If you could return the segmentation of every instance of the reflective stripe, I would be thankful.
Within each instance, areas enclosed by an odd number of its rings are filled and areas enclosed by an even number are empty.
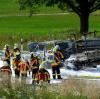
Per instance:
[[[39,80],[36,78],[32,80],[37,80],[35,81]]]
[[[33,69],[39,68],[36,66],[31,66],[32,70]]]
[[[1,69],[0,71],[6,71],[11,72],[11,70],[7,69]]]

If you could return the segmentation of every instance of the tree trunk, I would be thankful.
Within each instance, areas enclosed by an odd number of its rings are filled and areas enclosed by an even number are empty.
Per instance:
[[[80,17],[80,33],[84,35],[88,33],[89,24],[88,20],[89,22],[89,14],[85,14],[78,17]]]

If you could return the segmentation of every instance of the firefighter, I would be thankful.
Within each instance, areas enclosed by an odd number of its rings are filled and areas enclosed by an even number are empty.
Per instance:
[[[15,77],[18,77],[19,79],[20,75],[20,68],[19,64],[21,60],[16,59],[18,58],[13,58],[12,65],[13,65],[13,69],[15,73]]]
[[[15,43],[14,46],[14,48],[11,55],[12,57],[17,59],[18,60],[22,59],[21,58],[21,54],[20,50],[18,46],[19,45]]]
[[[56,54],[56,55],[60,61],[64,60],[64,56],[61,50],[60,49],[59,45],[56,45],[53,49],[54,54]]]
[[[2,83],[8,86],[9,88],[11,85],[11,76],[12,72],[10,67],[9,66],[8,62],[7,61],[3,61],[3,65],[0,69],[0,73],[3,75],[1,75],[2,81]]]
[[[41,61],[39,57],[35,55],[36,54],[32,52],[31,55],[31,63],[32,75],[32,80],[33,78],[32,83],[34,83],[35,79],[35,74],[38,72],[40,63]]]
[[[42,83],[46,84],[44,83],[50,83],[50,76],[49,72],[45,69],[46,63],[46,61],[43,61],[39,67],[39,70],[37,74],[36,72],[35,79],[38,85],[39,84],[44,84]]]
[[[60,62],[61,64],[59,57],[58,58],[57,54],[54,53],[54,59],[51,64],[52,70],[53,79],[56,79],[56,74],[58,79],[63,79],[61,78],[60,69]]]
[[[26,78],[27,76],[27,72],[29,69],[29,64],[27,63],[28,62],[23,59],[22,58],[19,64],[21,77]]]
[[[11,68],[10,68],[8,63],[6,62],[8,61],[3,61],[3,66],[0,68],[0,72],[4,72],[3,73],[8,75],[11,76],[12,72],[11,73]]]
[[[7,43],[4,47],[3,53],[1,54],[3,54],[2,57],[3,61],[7,61],[7,62],[10,67],[10,49],[8,44]]]
[[[26,70],[29,72],[29,76],[30,74],[31,69],[30,62],[27,60],[29,59],[25,59],[26,64],[28,69]]]
[[[19,45],[15,43],[14,46],[14,48],[11,54],[12,58],[12,62],[13,68],[15,72],[15,77],[20,77],[20,68],[19,64],[21,60],[21,54],[20,50],[18,46]]]

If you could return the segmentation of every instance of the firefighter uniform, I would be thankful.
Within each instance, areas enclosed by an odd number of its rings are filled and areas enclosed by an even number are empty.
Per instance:
[[[56,74],[58,79],[62,79],[61,76],[60,72],[60,68],[59,64],[60,66],[60,61],[58,57],[55,55],[54,56],[54,60],[51,64],[52,68],[52,71],[53,79],[56,79]]]
[[[52,68],[52,71],[53,79],[56,79],[56,75],[58,79],[62,79],[60,74],[61,60],[65,57],[63,55],[59,50],[59,48],[60,50],[59,45],[57,45],[53,48],[54,58],[54,59],[51,64]]]
[[[19,64],[20,67],[20,71],[21,77],[27,77],[27,72],[29,69],[29,64],[27,64],[27,62],[23,60],[21,60]]]
[[[19,67],[20,60],[17,60],[15,57],[12,62],[14,63],[12,63],[13,65],[13,69],[15,72],[15,77],[20,77],[20,65]]]
[[[4,50],[4,56],[3,61],[7,61],[7,62],[10,67],[10,52],[9,45],[5,45]]]
[[[12,57],[12,62],[13,68],[15,72],[15,77],[20,77],[20,68],[19,64],[21,60],[21,55],[19,47],[18,49],[18,44],[14,44],[14,48],[11,55]]]
[[[56,45],[53,49],[54,54],[55,54],[60,61],[63,60],[64,60],[64,56],[61,50],[60,49],[59,45]]]
[[[32,74],[33,84],[35,79],[35,74],[38,72],[40,63],[41,62],[39,57],[37,56],[32,55],[31,60],[31,64]]]
[[[15,58],[18,60],[22,59],[21,58],[20,48],[19,50],[19,48],[15,48],[15,50],[14,48],[11,55],[14,59]]]
[[[46,83],[50,83],[50,76],[49,72],[45,69],[43,65],[44,65],[43,63],[41,66],[40,64],[39,70],[36,74],[35,77],[35,81],[39,84]]]
[[[57,50],[55,53],[58,58],[60,61],[63,60],[64,60],[64,56],[60,50]]]
[[[27,70],[29,73],[30,74],[31,69],[30,62],[26,59],[25,61],[28,69]]]
[[[2,79],[2,84],[3,82],[6,86],[7,84],[7,87],[11,87],[11,76],[12,72],[11,69],[8,64],[6,60],[5,62],[4,60],[3,65],[0,69],[0,71],[1,75],[0,75]]]
[[[9,64],[5,61],[4,60],[3,65],[0,69],[0,73],[1,72],[5,74],[10,75],[12,74],[11,69],[8,65]]]

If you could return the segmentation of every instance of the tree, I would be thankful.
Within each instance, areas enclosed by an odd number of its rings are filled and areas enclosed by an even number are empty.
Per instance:
[[[89,21],[89,17],[90,13],[91,13],[99,9],[100,9],[100,0],[64,0],[65,2],[63,3],[67,3],[79,17],[80,19],[80,33],[88,33]]]
[[[99,9],[100,9],[100,0],[19,0],[20,5],[24,5],[24,8],[28,7],[33,8],[34,8],[34,6],[38,5],[38,6],[42,5],[51,6],[57,5],[60,9],[65,10],[67,10],[67,5],[69,5],[74,12],[79,16],[80,20],[80,33],[84,33],[82,34],[87,33],[88,33],[89,23],[89,15],[93,12]]]
[[[42,0],[18,0],[20,6],[20,10],[29,9],[30,13],[30,16],[32,16],[32,14],[36,12],[41,5],[43,5],[44,1],[43,3]]]

